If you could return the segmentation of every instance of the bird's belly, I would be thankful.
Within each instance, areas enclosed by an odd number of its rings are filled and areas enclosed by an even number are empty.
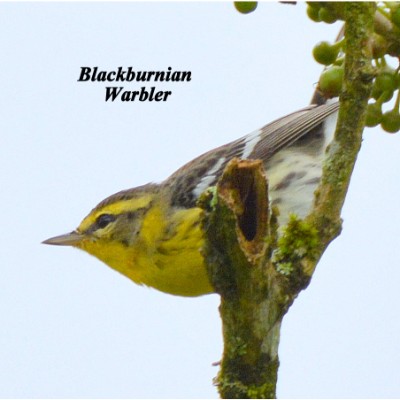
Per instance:
[[[318,185],[322,172],[322,156],[317,156],[304,153],[292,148],[288,148],[281,151],[270,159],[266,166],[266,170],[269,187],[269,195],[271,203],[278,206],[280,212],[279,221],[281,225],[286,223],[291,212],[302,218],[308,214],[313,203],[314,193]]]
[[[201,248],[195,248],[185,247],[185,250],[168,251],[168,253],[158,253],[150,259],[143,260],[147,265],[144,273],[141,278],[141,283],[154,288],[160,291],[175,295],[184,296],[198,296],[214,292],[209,280],[204,260],[201,252]],[[152,265],[148,265],[151,259]],[[139,264],[141,260],[136,260]]]

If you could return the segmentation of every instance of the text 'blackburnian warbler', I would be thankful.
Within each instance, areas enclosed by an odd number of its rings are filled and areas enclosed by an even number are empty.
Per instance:
[[[111,267],[139,284],[143,284],[171,294],[185,296],[196,296],[213,292],[208,276],[201,250],[204,244],[203,210],[196,205],[197,198],[208,188],[216,184],[226,165],[233,157],[263,160],[269,184],[269,195],[271,202],[279,207],[280,223],[284,223],[291,212],[303,217],[307,215],[313,200],[313,194],[321,177],[323,160],[326,148],[333,136],[338,103],[328,105],[310,106],[279,119],[250,134],[230,143],[205,153],[179,169],[161,184],[150,184],[119,192],[105,199],[92,210],[75,231],[48,239],[42,243],[77,247],[95,256]]]

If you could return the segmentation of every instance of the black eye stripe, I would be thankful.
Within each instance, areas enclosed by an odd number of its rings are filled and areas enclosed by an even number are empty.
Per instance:
[[[96,228],[100,228],[100,229],[104,228],[110,223],[116,220],[116,216],[115,216],[111,214],[101,214],[96,220]]]
[[[126,216],[128,220],[133,220],[138,214],[137,210],[136,212],[130,212],[126,213]]]
[[[136,218],[144,213],[149,210],[150,206],[149,204],[148,206],[139,208],[133,211],[129,211],[125,213],[126,218],[130,221],[134,220]]]
[[[134,220],[144,212],[148,210],[149,207],[144,207],[131,211],[123,213],[117,215],[104,213],[104,214],[99,215],[95,221],[87,231],[88,233],[94,232],[98,230],[103,229],[113,222],[117,220],[117,218],[121,218],[121,221],[123,221],[125,217],[129,224],[134,222]]]

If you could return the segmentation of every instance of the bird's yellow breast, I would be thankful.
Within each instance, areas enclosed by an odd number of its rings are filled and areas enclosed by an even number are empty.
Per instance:
[[[203,211],[199,208],[172,210],[159,204],[154,204],[144,217],[138,236],[132,244],[127,245],[115,240],[93,240],[83,241],[79,247],[98,258],[111,267],[139,284],[143,284],[171,294],[185,296],[196,296],[213,292],[208,277],[202,253],[204,242],[204,234],[202,228],[202,219]]]

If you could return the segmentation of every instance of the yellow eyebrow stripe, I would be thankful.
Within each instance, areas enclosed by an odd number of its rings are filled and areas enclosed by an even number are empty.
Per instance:
[[[78,232],[84,232],[95,222],[99,215],[104,214],[108,214],[117,215],[122,214],[126,212],[133,212],[141,208],[147,207],[151,202],[153,198],[153,195],[145,195],[140,197],[116,201],[118,202],[108,204],[103,207],[99,209],[94,209],[81,223],[78,228],[77,227]]]

